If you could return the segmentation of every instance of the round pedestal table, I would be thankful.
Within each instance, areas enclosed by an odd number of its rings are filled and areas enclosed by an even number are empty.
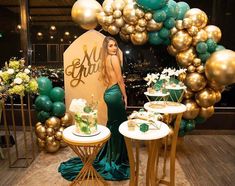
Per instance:
[[[72,149],[81,159],[84,165],[83,167],[77,176],[70,185],[82,185],[83,182],[89,180],[89,185],[95,185],[93,186],[102,185],[109,185],[105,181],[98,173],[95,169],[92,164],[98,153],[103,146],[108,140],[109,139],[111,134],[109,129],[107,127],[100,125],[98,125],[97,132],[95,135],[87,136],[81,136],[75,132],[75,125],[66,128],[63,132],[62,138]]]
[[[169,128],[165,123],[158,121],[154,122],[156,123],[154,124],[158,126],[158,129],[154,129],[150,128],[147,132],[141,132],[138,126],[135,127],[134,130],[129,130],[128,125],[128,121],[124,121],[119,127],[119,131],[124,137],[127,148],[130,166],[130,186],[136,186],[138,185],[139,163],[139,143],[141,140],[148,141],[148,159],[146,173],[146,185],[148,186],[152,186],[156,184],[156,179],[157,172],[156,161],[158,157],[158,151],[160,144],[160,139],[161,139],[169,134]],[[133,143],[136,142],[136,159],[134,158],[133,149]]]

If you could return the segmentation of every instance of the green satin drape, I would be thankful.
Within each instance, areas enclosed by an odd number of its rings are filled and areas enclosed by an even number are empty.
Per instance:
[[[109,140],[101,150],[97,156],[93,164],[95,168],[104,179],[107,180],[117,181],[129,179],[130,174],[129,169],[129,163],[126,146],[124,141],[124,137],[119,133],[118,129],[121,123],[127,120],[127,117],[123,101],[121,92],[117,83],[106,90],[104,94],[104,99],[107,105],[108,111],[108,119],[107,126],[111,132],[111,137]],[[74,180],[77,175],[83,166],[82,161],[77,157],[71,159],[66,162],[61,163],[58,170],[64,178],[71,181]]]

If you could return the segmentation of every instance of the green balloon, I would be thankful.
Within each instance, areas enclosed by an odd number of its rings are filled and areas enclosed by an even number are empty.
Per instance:
[[[203,54],[207,52],[208,47],[206,43],[204,42],[201,42],[197,43],[196,47],[196,51],[201,54]]]
[[[193,120],[188,120],[185,128],[186,132],[191,132],[194,128],[195,130],[195,121]]]
[[[169,0],[168,3],[170,5],[174,7],[174,12],[173,17],[176,19],[178,17],[179,9],[178,4],[173,0]]]
[[[170,45],[171,44],[171,40],[169,38],[165,38],[167,39],[163,40],[163,44],[166,45]]]
[[[52,84],[51,80],[50,80],[46,77],[39,77],[37,80],[39,92],[40,95],[49,95],[50,91],[52,88],[53,87]]]
[[[169,30],[164,27],[161,27],[163,28],[159,31],[159,35],[162,39],[169,38],[170,34],[170,30]]]
[[[166,19],[163,24],[164,24],[164,27],[168,29],[170,29],[174,27],[175,25],[175,19],[173,17],[169,17],[171,18]]]
[[[203,54],[199,54],[199,58],[200,58],[202,62],[206,62],[206,61],[210,56],[210,54],[211,53],[207,52]]]
[[[148,33],[149,39],[149,43],[155,45],[157,45],[162,44],[163,40],[159,35],[159,33],[157,32],[150,32]]]
[[[42,122],[43,124],[50,116],[50,114],[49,113],[44,111],[40,111],[39,113],[38,111],[37,117],[38,121]]]
[[[50,112],[52,109],[53,104],[51,100],[46,100],[48,101],[43,102],[42,109],[43,111]]]
[[[186,132],[185,134],[185,130],[179,130],[178,136],[181,137],[185,136]]]
[[[208,52],[212,53],[216,50],[217,44],[213,39],[208,39],[206,42],[208,48]]]
[[[195,118],[195,122],[198,124],[201,124],[205,122],[206,120],[207,119],[199,116]]]
[[[36,110],[43,110],[43,108],[44,104],[48,101],[50,101],[50,98],[48,96],[44,95],[41,95],[37,96],[37,97],[35,101]]]
[[[50,92],[50,96],[51,100],[55,102],[58,101],[63,101],[64,99],[65,94],[64,89],[63,89],[60,87],[54,87]]]
[[[172,17],[174,17],[175,13],[174,7],[172,5],[168,4],[161,9],[164,11],[165,11],[166,15],[167,18]]]
[[[179,2],[177,3],[178,5],[178,9],[179,7],[178,13],[177,20],[183,20],[185,14],[190,8],[190,6],[185,2]]]
[[[52,116],[55,116],[60,117],[64,116],[66,110],[65,105],[63,102],[54,102],[52,108]]]
[[[179,130],[184,130],[186,126],[187,121],[183,119],[181,121]]]
[[[153,18],[156,22],[160,23],[164,21],[165,21],[166,17],[166,14],[164,10],[158,10],[153,13]]]
[[[226,48],[222,45],[217,45],[216,49],[214,50],[218,51],[223,50]]]
[[[145,9],[150,10],[156,10],[161,8],[165,6],[166,5],[168,0],[138,0],[136,1],[139,6]]]

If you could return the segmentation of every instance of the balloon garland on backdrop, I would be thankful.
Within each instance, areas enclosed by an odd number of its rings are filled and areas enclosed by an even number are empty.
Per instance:
[[[35,101],[35,108],[37,112],[37,118],[39,122],[35,126],[35,132],[37,137],[37,141],[40,148],[44,149],[48,152],[55,152],[59,150],[59,148],[65,146],[65,144],[62,140],[62,133],[64,129],[72,124],[73,118],[71,114],[65,112],[66,108],[65,109],[64,98],[65,94],[63,89],[60,87],[52,87],[52,82],[46,77],[39,77],[37,80],[38,84],[39,94]]]
[[[83,28],[88,30],[93,29],[99,24],[103,27],[101,28],[113,35],[119,34],[120,38],[124,41],[130,41],[135,45],[142,45],[148,42],[154,45],[162,44],[167,46],[168,53],[176,58],[177,63],[181,67],[187,68],[187,72],[179,75],[179,80],[184,82],[187,88],[183,101],[187,108],[186,112],[183,114],[183,118],[180,129],[179,135],[183,136],[185,133],[194,129],[196,123],[202,123],[208,118],[212,116],[214,112],[214,104],[220,101],[221,97],[221,93],[227,85],[235,83],[235,52],[224,48],[224,46],[218,44],[222,35],[220,28],[214,25],[207,25],[208,18],[205,12],[197,8],[192,8],[185,2],[176,2],[172,0],[105,0],[101,6],[96,0],[90,0],[79,0],[73,5],[72,12],[72,19]],[[85,19],[86,12],[90,12],[89,19]]]

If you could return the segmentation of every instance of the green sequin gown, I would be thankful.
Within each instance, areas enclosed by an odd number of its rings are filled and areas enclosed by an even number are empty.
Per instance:
[[[93,165],[100,175],[106,180],[118,181],[123,180],[129,179],[130,175],[129,163],[126,146],[124,141],[124,137],[120,134],[118,129],[121,123],[127,120],[127,117],[122,96],[121,91],[118,84],[116,84],[105,90],[104,99],[107,105],[108,111],[108,119],[107,126],[111,132],[111,137],[109,140],[101,150],[94,161]],[[77,175],[82,168],[83,164],[80,158],[76,157],[69,160],[65,162],[61,163],[58,170],[64,178],[70,181],[74,180]]]

